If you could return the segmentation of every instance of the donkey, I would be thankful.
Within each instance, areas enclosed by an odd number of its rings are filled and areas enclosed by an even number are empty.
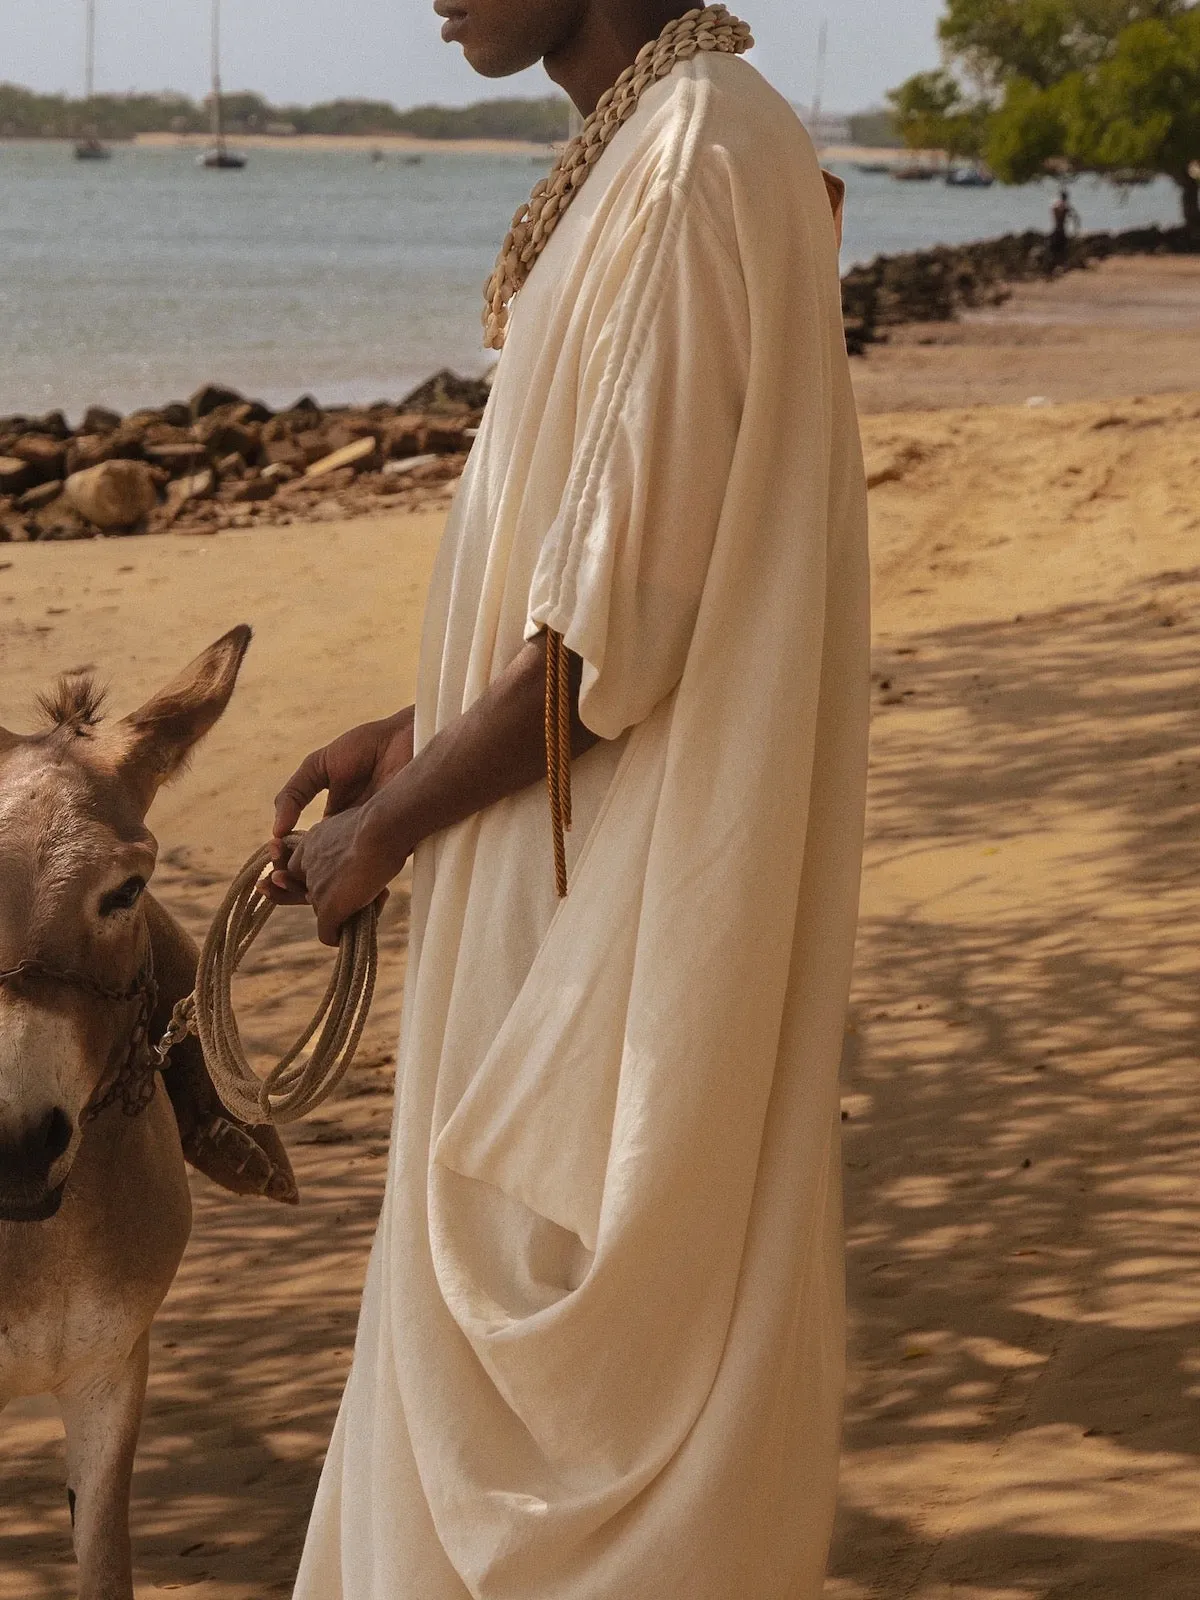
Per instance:
[[[294,1203],[298,1196],[286,1153],[273,1128],[245,1128],[222,1111],[194,1039],[179,1045],[159,1084],[149,1041],[164,1033],[174,1004],[192,990],[196,948],[147,890],[158,847],[143,820],[159,787],[176,773],[228,704],[251,634],[243,626],[225,635],[138,710],[117,723],[102,720],[102,696],[88,677],[65,678],[41,703],[47,725],[27,737],[0,730],[0,1410],[14,1398],[49,1393],[59,1400],[67,1435],[68,1492],[82,1600],[133,1600],[129,1515],[131,1476],[147,1381],[149,1328],[174,1278],[189,1235],[192,1214],[184,1158],[228,1189]]]

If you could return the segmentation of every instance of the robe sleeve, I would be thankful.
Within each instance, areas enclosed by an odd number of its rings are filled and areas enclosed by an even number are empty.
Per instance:
[[[584,661],[580,701],[581,720],[599,737],[612,740],[644,719],[679,683],[696,621],[741,425],[749,372],[750,322],[745,284],[731,228],[726,238],[698,196],[660,198],[629,266],[615,287],[581,371],[574,461],[561,507],[543,545],[531,586],[527,638],[549,627]]]

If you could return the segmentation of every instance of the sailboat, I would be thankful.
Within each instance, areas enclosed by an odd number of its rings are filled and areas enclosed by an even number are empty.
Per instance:
[[[201,165],[210,170],[240,170],[246,166],[246,157],[228,149],[224,136],[220,71],[220,0],[212,0],[212,89],[210,101],[211,115],[212,147],[199,158]]]
[[[85,61],[85,104],[90,110],[94,97],[95,15],[95,0],[86,0]],[[84,136],[75,145],[75,158],[81,160],[108,160],[112,153],[99,139],[96,127],[93,123],[85,129]]]

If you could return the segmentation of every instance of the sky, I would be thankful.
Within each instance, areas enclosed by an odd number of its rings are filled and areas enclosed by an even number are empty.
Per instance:
[[[541,94],[547,83],[538,71],[497,84],[484,83],[467,68],[457,48],[442,44],[430,0],[222,0],[223,78],[227,90],[255,89],[276,103],[309,103],[341,97],[386,99],[403,107],[430,101],[459,104],[496,94]],[[818,29],[823,16],[829,17],[830,41],[824,104],[830,110],[856,110],[879,102],[886,89],[937,60],[935,27],[942,0],[745,0],[734,8],[753,25],[759,45],[754,58],[760,69],[795,102],[810,103],[815,88]],[[177,89],[199,98],[207,89],[209,0],[97,0],[97,91]],[[0,0],[0,79],[54,92],[81,92],[84,0]]]

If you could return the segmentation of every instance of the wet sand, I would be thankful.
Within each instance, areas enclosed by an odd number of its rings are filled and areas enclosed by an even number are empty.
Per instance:
[[[828,1600],[1193,1600],[1200,1560],[1200,1337],[1200,1114],[1195,1093],[1197,883],[1194,814],[1200,779],[1195,680],[1200,631],[1200,393],[1151,394],[1162,374],[1146,362],[1132,290],[1158,307],[1175,292],[1154,264],[1116,294],[1111,344],[1097,296],[1111,271],[1023,293],[984,339],[970,323],[934,346],[902,341],[855,368],[862,396],[892,399],[864,425],[873,492],[877,646],[872,787],[861,946],[845,1057],[846,1169],[853,1334],[842,1518]],[[232,870],[262,837],[277,783],[311,744],[411,696],[421,604],[441,519],[427,516],[219,535],[0,548],[0,722],[26,728],[32,696],[58,669],[94,662],[112,681],[114,707],[127,709],[224,628],[247,619],[258,631],[233,707],[152,817],[164,845],[159,892],[199,932]],[[384,991],[351,1091],[291,1136],[305,1203],[295,1214],[234,1202],[195,1179],[196,1228],[184,1267],[154,1332],[153,1374],[134,1497],[139,1600],[186,1589],[200,1600],[246,1600],[288,1594],[317,1473],[352,1347],[356,1305],[384,1175],[407,902],[402,885],[387,912]],[[60,1448],[51,1407],[32,1401],[0,1419],[0,1600],[55,1600],[73,1591]],[[326,959],[300,912],[277,917],[271,946],[242,988],[247,1035],[265,1053],[285,1043],[322,988]],[[1113,398],[1029,407],[1008,398],[1072,400],[1056,351],[1072,350]],[[946,397],[941,410],[902,407],[924,391]]]

